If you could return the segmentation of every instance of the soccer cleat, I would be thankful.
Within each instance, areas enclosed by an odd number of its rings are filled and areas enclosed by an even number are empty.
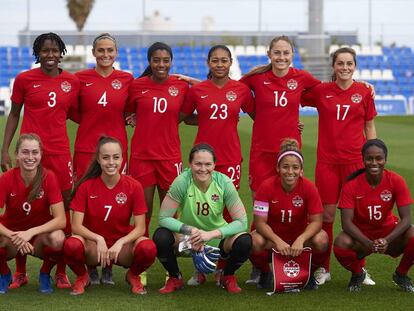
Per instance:
[[[179,278],[177,278],[170,276],[163,287],[160,290],[159,288],[159,293],[163,294],[167,294],[183,288],[184,287],[184,283],[182,279],[181,274]]]
[[[365,280],[364,278],[363,284],[366,285],[372,286],[376,284],[374,280],[372,279],[371,275],[370,275],[365,267],[361,268],[365,271],[366,275]]]
[[[402,275],[396,271],[395,272],[392,277],[395,284],[399,286],[404,292],[414,292],[414,287],[412,283],[410,278],[406,275]]]
[[[314,275],[317,283],[318,285],[322,285],[327,282],[331,280],[331,276],[330,272],[325,270],[326,269],[322,267],[316,270]]]
[[[240,293],[242,291],[240,287],[239,287],[237,283],[237,279],[235,275],[223,275],[221,279],[221,286],[227,290],[227,292],[234,294]]]
[[[142,295],[147,294],[147,292],[141,281],[140,275],[134,276],[130,269],[127,273],[126,276],[126,281],[131,287],[131,292],[134,294],[138,294]]]
[[[187,285],[192,286],[197,286],[202,284],[206,282],[206,278],[205,274],[197,271],[194,271],[194,272],[191,278],[187,281]]]
[[[8,290],[10,284],[12,280],[12,276],[10,271],[9,273],[5,274],[0,274],[0,294],[6,294]]]
[[[56,287],[60,289],[64,289],[71,288],[71,284],[69,280],[67,275],[64,273],[56,273],[55,275],[55,279]]]
[[[13,275],[12,281],[10,284],[8,288],[10,289],[14,289],[19,288],[24,285],[28,283],[28,277],[27,273],[25,273],[15,272]]]
[[[108,266],[103,268],[102,269],[101,279],[101,283],[107,285],[114,285],[115,283],[112,278],[112,266]]]
[[[261,270],[254,266],[252,266],[252,271],[251,269],[250,278],[244,283],[249,284],[258,284],[258,283],[260,279]]]
[[[88,272],[90,280],[90,284],[93,285],[100,285],[101,281],[100,280],[99,274],[97,269],[95,267],[93,268],[88,268]]]
[[[141,273],[140,276],[142,285],[145,286],[147,285],[147,272],[145,271]]]
[[[271,272],[262,272],[261,271],[259,280],[256,286],[259,289],[271,289],[273,285],[273,273]]]
[[[79,276],[78,275],[73,285],[72,290],[70,293],[72,295],[80,295],[84,293],[85,292],[85,288],[89,286],[90,284],[89,274],[87,272],[83,275]]]
[[[51,284],[51,278],[49,274],[42,272],[40,272],[39,275],[39,292],[46,294],[52,293],[53,291]]]
[[[309,279],[307,284],[305,285],[304,289],[307,290],[317,290],[318,288],[318,284],[315,277],[312,274]]]
[[[348,290],[351,292],[358,292],[361,290],[361,286],[365,278],[366,274],[364,270],[359,274],[354,275],[352,275],[350,280],[348,284]]]

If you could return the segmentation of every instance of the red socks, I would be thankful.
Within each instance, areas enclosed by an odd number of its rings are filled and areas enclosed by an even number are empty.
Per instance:
[[[333,223],[326,223],[324,222],[322,226],[322,229],[327,233],[328,237],[328,247],[326,252],[320,255],[323,256],[322,267],[325,268],[326,271],[330,271],[330,257],[332,249],[333,239]]]
[[[15,258],[16,266],[16,271],[17,273],[21,273],[25,274],[26,272],[26,261],[27,257],[26,255],[22,255],[18,252]]]
[[[43,249],[43,263],[41,267],[40,272],[46,273],[49,274],[56,263],[63,260],[63,251],[46,246]]]
[[[135,275],[139,275],[150,267],[154,263],[157,253],[156,245],[152,240],[148,239],[142,241],[137,244],[134,250],[134,256],[133,261],[130,268],[131,272]]]
[[[255,253],[252,253],[250,257],[250,261],[252,262],[253,266],[257,268],[262,272],[266,273],[271,271],[269,263],[270,251],[266,250],[263,250],[263,251]]]
[[[7,252],[6,248],[0,248],[0,273],[1,275],[5,275],[11,272],[7,264]]]
[[[69,265],[69,266],[77,276],[83,275],[87,272],[85,264],[85,253],[84,255],[85,249],[83,243],[79,239],[72,237],[68,237],[65,241],[63,250],[65,263]]]
[[[401,275],[406,275],[413,264],[414,260],[414,237],[411,237],[408,241],[407,245],[405,247],[400,263],[397,268],[396,271]]]
[[[346,269],[352,272],[352,274],[358,274],[362,273],[362,267],[359,260],[356,252],[350,249],[342,248],[335,246],[334,247],[334,253],[339,263]]]

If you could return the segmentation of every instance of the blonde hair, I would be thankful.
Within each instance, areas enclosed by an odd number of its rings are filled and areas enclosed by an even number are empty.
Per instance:
[[[255,67],[243,76],[243,77],[247,77],[253,75],[263,73],[272,69],[272,65],[273,64],[269,63],[265,65],[260,65]],[[288,36],[283,35],[273,38],[270,42],[268,51],[271,51],[272,48],[274,44],[275,44],[279,41],[284,41],[288,43],[291,46],[292,50],[292,54],[294,51],[294,45],[292,41],[290,40]]]

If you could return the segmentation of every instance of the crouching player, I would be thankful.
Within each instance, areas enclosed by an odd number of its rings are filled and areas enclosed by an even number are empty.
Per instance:
[[[154,234],[153,239],[157,246],[158,258],[170,275],[164,287],[159,290],[162,294],[170,293],[182,288],[184,284],[177,262],[176,254],[177,246],[184,236],[188,236],[191,246],[195,252],[203,250],[205,244],[219,248],[221,257],[227,260],[220,283],[229,293],[237,293],[242,292],[233,273],[249,258],[252,244],[250,234],[246,233],[247,227],[247,218],[244,206],[230,178],[221,173],[214,171],[216,159],[213,148],[207,144],[196,144],[190,152],[189,159],[190,169],[186,170],[175,179],[162,203],[159,218],[160,226]],[[228,209],[232,221],[228,224],[223,217],[224,206]],[[198,268],[195,260],[198,272],[208,272]],[[173,217],[178,212],[178,219]],[[204,252],[208,257],[210,252]]]
[[[144,237],[145,227],[145,218],[146,206],[142,187],[139,182],[128,176],[118,173],[123,162],[121,142],[110,137],[100,137],[94,160],[84,175],[75,186],[73,199],[70,206],[73,211],[72,230],[74,235],[66,240],[64,246],[64,255],[67,263],[77,276],[71,294],[76,295],[83,294],[85,289],[91,282],[85,265],[106,267],[113,263],[129,268],[125,278],[131,286],[131,292],[135,294],[146,294],[146,290],[140,279],[140,274],[152,265],[156,256],[156,245],[149,239]],[[133,227],[129,224],[132,215],[134,223]]]
[[[361,261],[368,255],[375,253],[385,254],[395,257],[403,254],[400,262],[393,275],[394,282],[405,292],[414,292],[414,287],[407,274],[414,261],[414,229],[411,223],[411,217],[410,206],[413,201],[406,183],[401,176],[384,168],[387,158],[387,148],[383,141],[376,139],[371,139],[366,142],[362,148],[362,153],[364,168],[352,174],[343,188],[339,203],[341,211],[342,227],[343,231],[336,238],[334,244],[334,253],[341,265],[352,273],[348,288],[349,292],[360,291],[365,275]],[[395,203],[398,208],[399,220],[392,212]]]
[[[295,257],[300,255],[305,247],[311,247],[313,254],[311,276],[305,288],[310,289],[318,289],[313,273],[322,263],[323,258],[321,254],[327,249],[328,238],[326,232],[321,230],[323,209],[317,189],[311,181],[303,177],[303,157],[298,147],[298,142],[293,139],[285,139],[281,145],[276,167],[277,175],[264,180],[255,195],[254,206],[254,222],[256,229],[252,234],[253,242],[253,252],[251,258],[254,267],[259,268],[261,274],[258,285],[259,288],[270,288],[272,276],[269,265],[272,247],[284,256],[290,256]]]
[[[20,165],[8,171],[0,177],[0,208],[5,208],[4,214],[0,216],[0,294],[7,293],[12,276],[6,261],[16,257],[18,253],[24,256],[29,254],[43,259],[43,264],[40,270],[39,281],[40,285],[39,292],[48,293],[52,292],[50,272],[57,261],[62,260],[62,248],[65,237],[63,230],[66,224],[65,214],[62,197],[57,178],[52,171],[43,168],[41,164],[42,154],[42,147],[39,136],[32,134],[24,134],[19,137],[16,146],[16,160]]]

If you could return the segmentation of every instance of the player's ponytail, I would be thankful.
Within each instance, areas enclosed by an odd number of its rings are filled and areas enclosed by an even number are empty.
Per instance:
[[[96,178],[102,174],[102,171],[101,166],[98,161],[99,156],[101,147],[106,144],[109,143],[117,143],[120,147],[122,151],[122,145],[118,139],[108,136],[101,136],[98,141],[94,157],[88,168],[86,172],[79,181],[76,182],[72,191],[70,200],[71,198],[72,200],[75,195],[77,190],[82,183],[90,179]]]
[[[259,74],[272,70],[272,65],[269,61],[269,63],[265,65],[260,65],[255,67],[242,77],[246,77],[254,75]],[[274,44],[275,44],[279,41],[284,41],[288,43],[291,46],[292,50],[292,55],[294,52],[294,45],[292,41],[290,40],[288,36],[282,35],[283,36],[276,37],[272,39],[269,45],[268,54],[268,56],[272,49]]]
[[[171,47],[165,43],[161,42],[155,42],[149,47],[147,53],[147,57],[148,63],[150,63],[153,53],[158,50],[164,50],[168,52],[172,62],[173,58],[173,53]],[[150,65],[148,65],[144,71],[139,77],[151,76],[153,73]]]
[[[42,189],[42,184],[45,177],[43,168],[41,162],[40,162],[37,167],[36,173],[30,185],[31,189],[28,195],[27,202],[30,203],[37,197],[39,196]],[[43,153],[43,149],[40,137],[37,135],[33,133],[28,133],[26,134],[22,134],[18,139],[16,144],[15,153],[17,154],[21,145],[23,141],[28,140],[33,140],[37,142],[39,146],[40,151],[41,155]]]

